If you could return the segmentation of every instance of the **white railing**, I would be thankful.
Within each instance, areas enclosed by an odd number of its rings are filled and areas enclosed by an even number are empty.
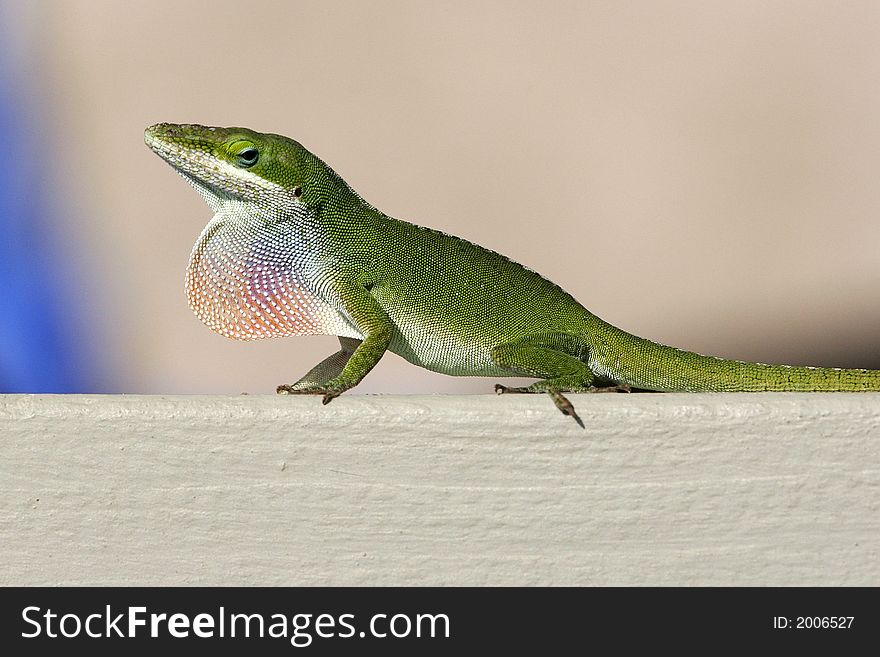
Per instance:
[[[880,394],[633,394],[571,395],[587,429],[562,416],[544,396],[343,396],[324,408],[316,398],[287,397],[75,396],[0,395],[0,585],[25,584],[384,584],[679,584],[878,585],[880,573]]]

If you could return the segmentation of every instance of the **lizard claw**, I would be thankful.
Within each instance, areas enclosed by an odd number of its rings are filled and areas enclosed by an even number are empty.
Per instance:
[[[576,412],[573,405],[566,397],[556,390],[548,390],[547,392],[557,407],[562,413],[564,415],[571,417],[582,429],[586,429],[583,422]]]
[[[582,429],[586,429],[584,423],[569,402],[570,409],[560,409],[563,414],[571,417]]]
[[[503,394],[522,393],[531,393],[536,391],[531,390],[527,387],[510,387],[499,384],[495,384],[494,388],[495,392],[499,395]]]
[[[632,389],[630,385],[624,383],[609,386],[599,387],[590,387],[588,391],[592,393],[631,393]]]
[[[280,395],[323,395],[322,403],[326,405],[329,402],[340,395],[343,391],[325,387],[314,387],[298,388],[293,384],[279,385],[276,389],[276,393]]]

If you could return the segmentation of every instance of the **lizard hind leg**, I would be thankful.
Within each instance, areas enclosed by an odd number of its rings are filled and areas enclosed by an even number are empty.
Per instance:
[[[547,393],[561,412],[571,417],[584,429],[584,424],[571,403],[562,392],[587,392],[594,389],[597,378],[582,359],[586,354],[586,349],[576,342],[574,336],[549,334],[541,336],[533,336],[497,346],[491,351],[491,357],[496,364],[515,375],[539,378],[537,382],[523,388],[508,388],[499,384],[495,386],[496,393]]]

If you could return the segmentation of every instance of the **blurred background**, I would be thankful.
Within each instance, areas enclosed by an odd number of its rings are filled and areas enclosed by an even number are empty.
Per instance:
[[[212,214],[193,190],[142,143],[143,128],[158,121],[237,125],[293,136],[324,159],[369,201],[393,216],[443,230],[493,248],[543,273],[604,319],[641,336],[699,352],[767,362],[880,368],[880,3],[743,0],[641,2],[248,2],[0,0],[0,121],[4,157],[0,171],[0,389],[5,392],[273,393],[276,384],[293,381],[338,347],[334,337],[308,337],[240,344],[211,333],[190,312],[183,291],[183,275],[193,241]],[[490,381],[436,376],[389,354],[356,392],[491,392]]]

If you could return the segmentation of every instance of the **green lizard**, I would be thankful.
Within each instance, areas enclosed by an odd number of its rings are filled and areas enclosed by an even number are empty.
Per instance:
[[[227,337],[243,340],[294,335],[338,335],[341,349],[318,364],[296,383],[278,386],[279,394],[320,394],[324,404],[358,384],[389,349],[417,366],[449,375],[464,376],[532,377],[540,380],[520,389],[496,385],[496,392],[548,393],[560,410],[585,426],[563,393],[604,390],[697,391],[880,391],[880,370],[798,367],[743,362],[696,354],[636,337],[596,317],[556,284],[512,260],[460,238],[389,217],[365,201],[325,163],[291,138],[244,129],[161,123],[146,129],[145,143],[192,184],[215,213],[193,247],[186,277],[186,291],[191,308],[208,327]]]

